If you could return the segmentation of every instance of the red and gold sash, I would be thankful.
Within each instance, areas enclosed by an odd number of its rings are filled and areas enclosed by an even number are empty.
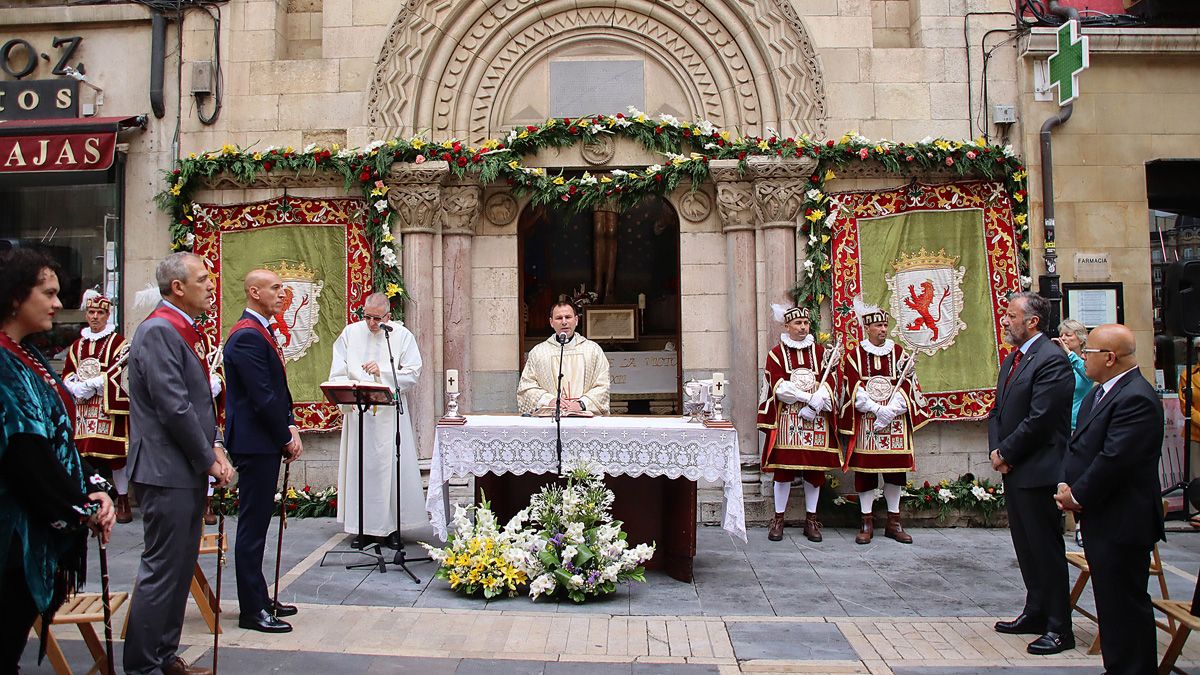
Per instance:
[[[234,325],[226,341],[232,340],[234,334],[243,329],[250,329],[255,331],[266,340],[272,347],[286,373],[286,367],[285,358],[281,348],[278,343],[266,328],[257,319],[249,317],[243,317]]]
[[[0,346],[11,353],[23,364],[41,377],[44,382],[56,393],[61,400],[67,413],[68,419],[74,420],[76,413],[73,398],[54,374],[24,346],[14,341],[5,333],[0,330]]]
[[[207,351],[206,343],[193,323],[186,321],[179,311],[168,307],[164,304],[155,309],[146,319],[159,318],[166,320],[180,335],[193,353],[199,360],[204,371],[208,372]]]

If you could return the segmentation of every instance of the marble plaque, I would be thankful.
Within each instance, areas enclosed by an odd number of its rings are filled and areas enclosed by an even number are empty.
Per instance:
[[[629,105],[644,109],[644,63],[640,60],[607,60],[585,61],[568,60],[550,62],[550,100],[551,116],[559,118],[598,114],[613,114],[626,111]]]

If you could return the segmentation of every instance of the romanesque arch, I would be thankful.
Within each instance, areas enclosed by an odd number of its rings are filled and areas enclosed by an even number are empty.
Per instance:
[[[614,49],[635,51],[655,64],[683,90],[681,117],[707,119],[717,125],[750,134],[823,134],[825,106],[820,66],[802,22],[788,0],[700,2],[696,0],[503,0],[490,5],[472,0],[413,0],[398,14],[381,51],[368,98],[368,124],[378,129],[378,137],[429,129],[434,138],[457,136],[476,142],[504,131],[501,116],[514,92],[513,84],[540,58],[585,41],[611,44]]]

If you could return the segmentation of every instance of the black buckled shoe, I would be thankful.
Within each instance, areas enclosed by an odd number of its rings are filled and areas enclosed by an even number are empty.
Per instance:
[[[1044,619],[1036,619],[1023,612],[1015,619],[1011,621],[999,621],[995,623],[994,628],[996,632],[1008,634],[1021,634],[1042,635],[1046,630],[1046,623]]]
[[[1051,655],[1074,649],[1076,645],[1074,637],[1072,633],[1063,633],[1047,632],[1032,642],[1027,647],[1027,652],[1036,655]]]
[[[267,633],[286,633],[292,631],[292,626],[288,623],[277,618],[269,613],[264,609],[254,613],[248,614],[240,614],[238,627],[242,628]]]
[[[295,606],[282,603],[278,603],[273,600],[270,600],[265,610],[277,618],[289,617],[297,614],[299,609]]]

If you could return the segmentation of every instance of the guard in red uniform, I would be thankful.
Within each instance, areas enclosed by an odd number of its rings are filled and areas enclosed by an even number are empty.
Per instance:
[[[866,338],[847,354],[843,367],[843,394],[840,420],[842,433],[848,437],[846,468],[854,470],[855,489],[859,494],[862,524],[855,543],[866,544],[872,540],[874,529],[872,509],[879,475],[883,475],[883,493],[887,503],[888,515],[885,535],[902,543],[912,543],[912,538],[902,527],[900,513],[900,497],[906,481],[906,472],[915,469],[913,432],[930,421],[916,378],[915,358],[887,336],[889,316],[879,307],[865,304],[856,297],[855,307]]]
[[[129,399],[123,381],[128,344],[110,322],[111,300],[90,288],[84,295],[83,308],[87,325],[81,331],[81,336],[69,347],[62,375],[65,383],[76,401],[75,440],[79,452],[96,468],[107,467],[111,472],[118,495],[115,506],[117,522],[126,524],[133,519],[128,496],[128,480],[125,469],[128,440]]]
[[[834,418],[834,393],[837,389],[838,351],[817,343],[812,334],[809,309],[774,305],[775,319],[787,328],[768,355],[761,382],[758,427],[766,433],[761,462],[762,471],[774,473],[774,515],[768,529],[768,538],[774,542],[782,539],[785,513],[792,483],[798,471],[803,473],[806,506],[805,535],[810,541],[820,542],[822,538],[817,512],[820,489],[825,484],[825,470],[838,468],[842,461]]]

